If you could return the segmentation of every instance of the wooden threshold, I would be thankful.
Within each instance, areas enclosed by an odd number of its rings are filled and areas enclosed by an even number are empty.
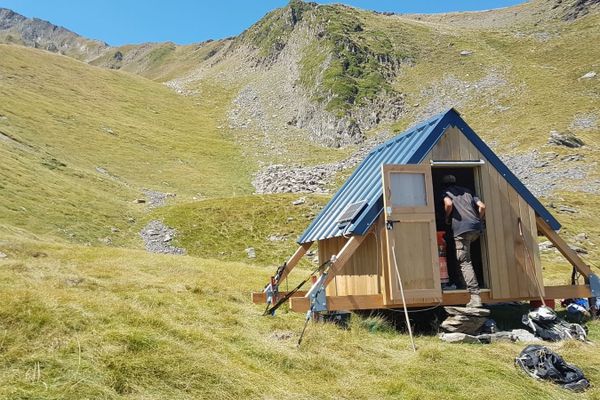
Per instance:
[[[398,308],[402,306],[402,302],[391,305],[385,305],[383,295],[355,295],[353,296],[327,296],[327,306],[329,311],[378,309],[391,308]],[[561,286],[545,286],[545,297],[549,299],[576,298],[587,298],[591,296],[591,291],[589,285],[565,285]],[[443,300],[441,305],[463,305],[467,303],[470,297],[468,292],[464,291],[451,291],[443,293]],[[485,291],[481,290],[481,296],[482,302],[490,304],[511,301],[521,301],[536,300],[540,298],[538,296],[507,299],[491,299],[489,290]],[[292,297],[290,301],[291,310],[297,312],[306,312],[309,308],[309,299],[305,297]],[[436,306],[439,302],[432,302],[424,301],[410,304],[410,308]]]

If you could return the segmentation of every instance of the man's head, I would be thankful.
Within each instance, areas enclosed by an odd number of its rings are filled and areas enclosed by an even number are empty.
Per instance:
[[[442,179],[442,183],[446,185],[451,185],[456,183],[456,177],[453,175],[445,175]]]

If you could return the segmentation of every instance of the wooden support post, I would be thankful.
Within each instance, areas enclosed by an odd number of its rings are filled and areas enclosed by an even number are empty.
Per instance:
[[[302,244],[290,258],[286,264],[286,268],[282,272],[280,277],[279,282],[282,282],[303,257],[309,249],[312,246],[313,242],[308,242],[303,244]]]
[[[574,250],[570,248],[566,242],[539,216],[536,216],[536,224],[539,231],[552,243],[574,268],[586,278],[586,282],[592,272],[590,268],[579,256]]]

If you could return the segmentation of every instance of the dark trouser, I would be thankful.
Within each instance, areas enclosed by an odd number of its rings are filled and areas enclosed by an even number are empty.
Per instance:
[[[480,292],[478,283],[471,259],[471,243],[475,241],[479,238],[480,233],[476,231],[470,231],[454,237],[456,249],[456,256],[462,275],[467,287],[467,290],[472,294],[479,294]]]

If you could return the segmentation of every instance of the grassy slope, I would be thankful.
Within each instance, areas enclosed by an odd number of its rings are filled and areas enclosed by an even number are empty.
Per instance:
[[[199,64],[211,58],[227,41],[221,40],[188,45],[178,45],[171,43],[149,43],[138,45],[127,45],[116,48],[89,63],[93,65],[119,69],[123,71],[134,73],[150,79],[162,82],[185,75],[194,69]],[[114,59],[116,52],[122,53],[123,61],[119,62]]]
[[[0,115],[0,130],[22,143],[0,139],[3,167],[0,171],[0,250],[10,257],[0,261],[0,398],[237,398],[242,397],[295,398],[600,398],[598,388],[577,396],[522,376],[511,364],[523,345],[497,344],[487,346],[443,345],[434,337],[418,337],[419,354],[411,354],[406,336],[389,331],[371,332],[366,328],[374,324],[356,318],[349,332],[329,326],[310,326],[302,349],[294,347],[303,316],[282,312],[274,319],[258,317],[263,308],[249,304],[248,294],[264,284],[273,267],[226,262],[245,259],[243,248],[251,245],[257,249],[256,264],[275,264],[294,247],[293,236],[301,230],[323,199],[311,197],[307,206],[293,207],[289,203],[299,196],[255,197],[210,200],[165,208],[146,216],[130,202],[143,187],[176,192],[184,202],[200,191],[205,196],[226,196],[249,192],[248,173],[252,165],[241,167],[237,150],[217,129],[231,94],[205,82],[202,88],[205,96],[187,99],[176,96],[164,87],[126,74],[98,69],[38,51],[0,46]],[[526,38],[519,42],[502,32],[478,34],[468,31],[448,37],[422,26],[403,29],[396,21],[368,14],[374,25],[365,29],[394,29],[415,33],[414,39],[428,48],[419,57],[432,56],[408,70],[396,85],[408,94],[408,102],[422,102],[420,87],[443,77],[444,71],[474,82],[503,54],[511,54],[509,76],[527,84],[527,92],[515,98],[507,120],[475,102],[465,105],[467,120],[484,136],[507,146],[512,141],[541,144],[550,128],[567,127],[574,112],[595,110],[581,99],[597,96],[597,83],[575,81],[598,56],[589,44],[596,35],[594,19],[584,19],[572,25],[573,32],[557,38],[556,48],[540,46]],[[136,232],[140,224],[128,229],[125,221],[131,214],[141,221],[157,216],[181,230],[180,242],[193,254],[217,259],[158,256],[132,250],[48,244],[48,237],[75,235],[74,240],[91,241],[108,234],[113,224],[122,229],[123,236]],[[583,213],[561,219],[569,232],[598,233],[591,197],[564,193],[565,201],[581,206]],[[594,383],[600,379],[597,358],[591,348],[575,342],[557,346],[566,359],[581,366]],[[555,256],[545,256],[547,281],[563,283],[566,275]],[[539,65],[554,61],[561,72],[532,73],[522,52],[537,54]],[[476,58],[459,58],[458,47],[473,47]],[[280,247],[265,239],[272,234],[289,234]],[[274,331],[292,332],[292,338],[280,341],[271,337]],[[539,127],[533,142],[519,127]],[[95,172],[96,165],[104,167],[118,178],[109,178]],[[590,324],[592,340],[600,340],[598,323]],[[578,42],[578,23],[590,36]],[[32,231],[43,235],[44,243],[33,241]],[[594,161],[594,146],[582,151]],[[550,112],[564,102],[565,114]],[[569,61],[567,48],[574,48],[575,61]],[[555,89],[544,82],[557,77]],[[536,110],[531,115],[521,111],[525,106]],[[596,145],[592,132],[583,138]],[[112,128],[115,137],[102,128]],[[410,117],[398,124],[410,124]]]
[[[186,257],[156,256],[133,250],[72,247],[24,242],[20,245],[2,246],[11,258],[0,261],[0,363],[0,396],[13,399],[71,399],[94,398],[114,399],[275,398],[401,398],[405,399],[492,398],[599,398],[598,388],[593,388],[585,395],[569,393],[525,376],[513,366],[513,359],[524,346],[519,344],[496,344],[487,346],[442,344],[436,337],[421,336],[417,338],[418,354],[411,353],[407,336],[390,331],[381,322],[354,317],[350,330],[344,331],[329,325],[310,325],[301,349],[294,346],[304,319],[302,315],[283,311],[274,318],[259,317],[263,307],[250,305],[248,294],[264,282],[271,270],[255,266]],[[593,348],[580,343],[568,342],[551,346],[582,367],[593,383],[600,379],[600,372]],[[591,339],[600,340],[598,323],[591,325]],[[274,332],[292,335],[289,339],[279,340],[273,336]]]
[[[203,86],[205,97],[192,100],[177,95],[164,86],[139,77],[89,66],[71,59],[21,47],[0,45],[0,94],[3,100],[0,106],[0,130],[3,134],[0,146],[3,161],[0,203],[1,223],[53,236],[72,237],[80,241],[92,241],[109,233],[111,225],[123,228],[128,216],[140,214],[140,207],[132,208],[131,201],[140,195],[143,187],[176,194],[184,200],[198,195],[207,196],[233,195],[250,192],[248,165],[243,163],[237,147],[217,129],[231,94],[207,82]],[[97,172],[96,167],[104,168],[111,176]]]
[[[163,208],[154,211],[145,219],[160,219],[170,226],[176,227],[180,235],[176,243],[186,249],[190,255],[227,261],[243,261],[248,259],[244,250],[249,247],[254,247],[256,251],[256,258],[253,262],[264,265],[279,265],[289,257],[297,247],[296,240],[325,203],[329,197],[315,195],[305,196],[306,202],[300,205],[293,205],[292,202],[300,198],[300,195],[287,194],[279,195],[252,196],[214,199]],[[268,240],[273,236],[279,240]]]

